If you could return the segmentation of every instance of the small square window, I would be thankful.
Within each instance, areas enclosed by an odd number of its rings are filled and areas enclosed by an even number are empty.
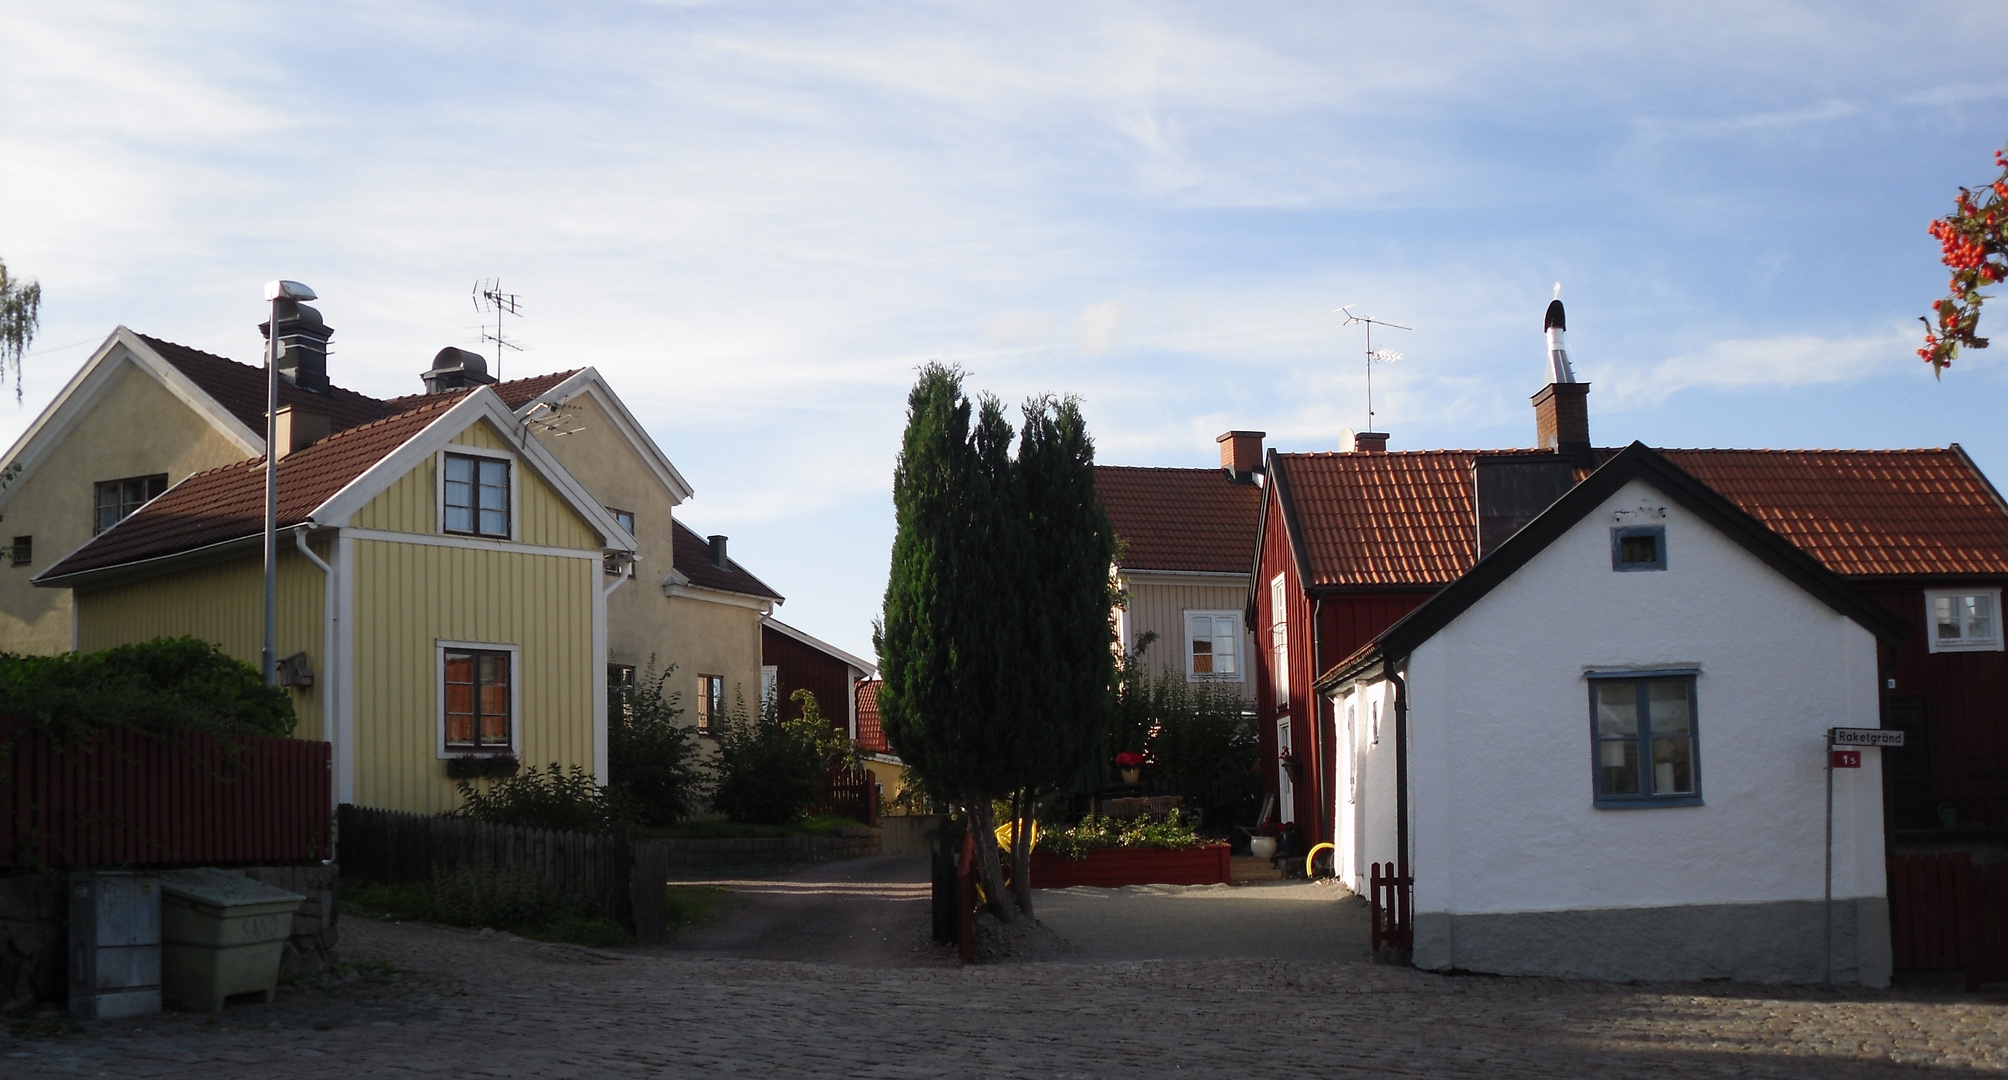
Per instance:
[[[1236,611],[1186,611],[1187,663],[1187,679],[1195,681],[1241,681],[1240,651],[1242,615]]]
[[[444,532],[504,538],[510,537],[510,489],[509,462],[505,460],[448,453],[445,458]]]
[[[1663,526],[1633,526],[1612,528],[1612,564],[1615,571],[1635,571],[1666,570],[1667,562],[1665,530]]]
[[[32,564],[32,536],[16,536],[12,538],[11,553],[11,564],[15,566],[24,566]]]
[[[1930,652],[1981,651],[2001,651],[2003,647],[1999,620],[2000,589],[1965,589],[1926,592],[1927,645]]]

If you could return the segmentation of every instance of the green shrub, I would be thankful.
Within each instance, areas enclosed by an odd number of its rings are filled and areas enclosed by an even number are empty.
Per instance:
[[[582,766],[575,765],[567,772],[554,762],[545,773],[533,767],[518,775],[486,781],[486,787],[477,787],[464,778],[456,784],[463,803],[451,816],[496,824],[579,832],[609,833],[620,821],[612,798]]]
[[[782,719],[777,701],[763,701],[758,718],[748,718],[741,698],[719,734],[720,753],[712,806],[736,822],[786,826],[802,819],[821,792],[824,771],[851,762],[848,744],[821,715],[814,694],[800,689],[790,697],[802,710],[795,719]]]
[[[1235,684],[1190,683],[1179,670],[1152,675],[1144,658],[1156,635],[1146,633],[1120,667],[1117,703],[1108,744],[1110,754],[1127,751],[1144,753],[1146,773],[1172,781],[1243,781],[1255,773],[1260,757],[1259,734]]]
[[[699,767],[694,728],[678,723],[683,713],[678,692],[665,690],[676,666],[657,671],[654,657],[642,678],[633,686],[617,687],[609,703],[608,765],[611,794],[623,818],[636,825],[657,827],[674,825],[690,816],[702,791],[704,776]]]
[[[552,885],[533,871],[515,868],[465,867],[441,872],[429,883],[389,885],[344,885],[342,899],[343,909],[358,916],[427,922],[473,928],[492,928],[529,937],[598,946],[629,944],[632,938],[608,919],[593,900]]]
[[[1072,859],[1084,858],[1090,851],[1107,848],[1185,849],[1209,842],[1183,822],[1181,813],[1174,809],[1163,822],[1155,822],[1147,818],[1115,819],[1091,815],[1070,829],[1040,829],[1037,840],[1037,850]]]
[[[243,735],[290,736],[297,722],[289,691],[265,685],[260,671],[193,637],[161,638],[87,654],[71,653],[48,656],[0,654],[0,715],[29,719],[37,729],[69,740],[87,740],[98,730],[119,727],[157,733],[192,731],[224,738]]]

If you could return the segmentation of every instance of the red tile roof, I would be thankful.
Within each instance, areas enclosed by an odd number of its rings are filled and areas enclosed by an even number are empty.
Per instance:
[[[727,567],[721,569],[711,560],[709,542],[679,520],[673,520],[672,566],[697,587],[779,600],[783,597],[727,556]]]
[[[1123,547],[1118,562],[1124,570],[1152,570],[1248,573],[1252,563],[1263,489],[1255,483],[1231,481],[1222,469],[1096,466],[1096,488]]]
[[[264,523],[264,458],[259,457],[190,476],[37,577],[47,579],[154,558],[259,535]],[[334,434],[281,460],[278,467],[278,524],[281,529],[305,522],[315,509],[398,447],[414,437],[465,396],[465,392],[436,396],[427,406]]]
[[[856,684],[857,747],[865,752],[884,753],[889,749],[883,730],[878,704],[878,692],[883,683],[877,679],[865,679]]]
[[[2008,575],[2008,508],[1967,456],[1955,446],[1948,449],[1856,451],[1668,450],[1663,455],[1839,574],[1850,577]],[[1479,457],[1503,452],[1462,450],[1367,453],[1279,454],[1272,482],[1285,502],[1314,587],[1439,587],[1466,573],[1477,560],[1471,465]]]
[[[166,361],[173,365],[238,420],[262,437],[265,427],[267,380],[263,366],[253,366],[140,333],[139,337]],[[327,395],[303,390],[281,379],[278,388],[279,406],[295,405],[330,412],[333,430],[338,431],[371,422],[388,415],[382,401],[332,385]]]

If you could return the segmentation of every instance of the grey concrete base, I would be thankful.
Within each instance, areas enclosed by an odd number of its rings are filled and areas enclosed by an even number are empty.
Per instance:
[[[1741,981],[1814,983],[1825,979],[1823,903],[1817,900],[1748,904],[1697,905],[1497,914],[1416,913],[1413,961],[1417,968],[1623,981],[1679,981],[1727,978]],[[1889,985],[1892,964],[1887,900],[1874,896],[1833,902],[1833,981],[1879,987]]]

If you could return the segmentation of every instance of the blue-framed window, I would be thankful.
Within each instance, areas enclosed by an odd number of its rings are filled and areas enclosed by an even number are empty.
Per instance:
[[[1615,571],[1646,571],[1667,569],[1666,539],[1664,526],[1624,526],[1611,529],[1612,565]]]
[[[1604,807],[1696,805],[1701,802],[1695,678],[1692,673],[1654,673],[1650,676],[1590,678],[1590,699],[1593,745],[1593,788],[1596,805]]]

